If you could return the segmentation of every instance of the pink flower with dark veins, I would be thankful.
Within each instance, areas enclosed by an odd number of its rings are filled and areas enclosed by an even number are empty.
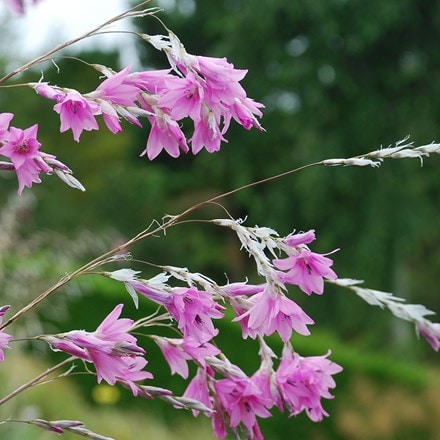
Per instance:
[[[247,319],[246,331],[243,331],[244,337],[248,335],[254,338],[258,335],[270,335],[275,332],[279,333],[284,342],[289,340],[293,330],[302,335],[308,335],[311,333],[306,326],[315,323],[296,303],[288,298],[282,293],[275,289],[269,284],[266,284],[264,290],[254,295],[250,298],[251,305],[248,310],[237,316],[234,320],[241,322]]]
[[[180,84],[173,83],[173,88],[163,94],[158,103],[160,107],[168,108],[173,119],[177,121],[182,119],[187,116],[196,121],[200,118],[202,105],[204,98],[204,90],[197,76],[190,72],[185,78],[180,78]]]
[[[287,272],[280,274],[280,282],[296,285],[302,290],[309,295],[314,292],[318,294],[322,294],[324,289],[324,278],[332,280],[336,280],[338,275],[330,268],[333,264],[333,260],[323,255],[313,252],[305,247],[296,251],[295,254],[283,259],[277,259],[273,260],[273,264],[279,269]]]
[[[267,408],[273,406],[273,401],[251,378],[245,377],[242,378],[234,377],[218,380],[215,384],[215,388],[216,394],[224,410],[229,415],[229,427],[236,428],[241,422],[248,432],[252,432],[258,425],[256,417],[269,418],[271,415]]]
[[[172,304],[165,307],[176,321],[179,328],[185,337],[190,337],[202,344],[208,341],[218,334],[218,330],[213,325],[212,319],[223,318],[222,310],[225,308],[216,303],[213,299],[211,294],[205,291],[200,291],[194,287],[189,288],[174,288],[172,294]]]
[[[321,398],[332,399],[333,395],[330,394],[329,389],[336,386],[333,375],[342,371],[342,367],[335,363],[327,359],[330,351],[325,356],[302,357],[292,351],[290,344],[284,346],[282,358],[277,370],[275,379],[278,391],[281,398],[278,402],[279,408],[282,412],[282,403],[286,406],[291,415],[296,415],[305,410],[309,418],[313,421],[320,421],[329,414],[323,409],[321,403]]]
[[[4,141],[4,145],[0,149],[0,154],[10,159],[16,172],[19,184],[18,194],[21,195],[25,186],[29,188],[32,186],[32,183],[40,183],[39,173],[42,172],[48,174],[53,170],[43,161],[44,153],[39,151],[41,145],[36,138],[38,129],[38,125],[36,124],[22,131],[20,128],[11,127],[7,135],[5,132],[2,136],[8,139]]]

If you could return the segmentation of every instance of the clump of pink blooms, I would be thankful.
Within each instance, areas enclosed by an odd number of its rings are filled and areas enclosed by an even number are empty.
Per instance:
[[[83,360],[95,365],[98,384],[104,379],[108,384],[113,385],[117,382],[121,382],[130,388],[135,396],[139,392],[134,382],[152,378],[152,374],[142,370],[148,363],[144,357],[145,350],[137,345],[135,337],[129,333],[133,320],[119,317],[122,311],[123,305],[119,304],[114,309],[102,322],[94,332],[87,332],[83,330],[76,330],[61,334],[42,336],[41,338],[47,341],[55,351],[62,351]]]
[[[264,106],[249,98],[240,83],[248,71],[236,69],[225,59],[190,55],[185,51],[175,35],[170,33],[168,37],[158,36],[153,37],[143,36],[153,45],[166,53],[173,68],[166,70],[131,72],[129,66],[116,73],[105,66],[95,65],[93,66],[107,77],[94,91],[83,94],[75,90],[50,85],[44,82],[28,84],[40,95],[56,102],[54,109],[60,116],[60,132],[71,130],[75,141],[79,142],[82,131],[99,130],[96,116],[102,116],[105,125],[114,135],[122,130],[120,119],[124,120],[141,127],[140,117],[147,118],[151,126],[146,146],[141,155],[147,155],[151,161],[164,150],[172,157],[178,157],[181,152],[197,154],[204,148],[211,153],[219,150],[222,142],[227,142],[225,135],[232,119],[248,130],[253,127],[263,130],[257,118],[263,116],[260,108]],[[181,129],[180,122],[186,118],[192,119],[193,131],[191,136],[187,137]]]
[[[167,312],[164,316],[172,320],[181,337],[173,338],[156,335],[149,336],[159,347],[172,373],[187,379],[189,374],[188,362],[194,362],[197,366],[197,371],[187,386],[184,397],[199,401],[208,411],[203,412],[211,419],[214,432],[218,438],[224,438],[229,430],[235,433],[244,432],[247,439],[263,439],[257,419],[270,417],[274,407],[293,415],[305,412],[312,421],[319,421],[329,414],[322,407],[322,399],[333,398],[329,391],[336,386],[332,376],[343,368],[327,359],[328,355],[303,358],[293,350],[289,340],[294,332],[304,335],[310,335],[308,327],[314,322],[293,299],[287,288],[287,284],[297,286],[296,295],[303,291],[309,295],[312,291],[323,294],[323,279],[336,279],[336,274],[331,268],[333,263],[328,257],[312,252],[307,245],[315,239],[314,231],[279,238],[274,231],[267,228],[251,228],[243,226],[241,221],[214,219],[214,223],[234,230],[245,248],[255,260],[263,281],[260,285],[238,282],[220,286],[208,278],[183,268],[163,266],[164,272],[149,280],[138,278],[139,272],[129,269],[122,269],[102,274],[116,280],[122,282],[138,306],[137,294],[159,305]],[[243,338],[250,337],[257,340],[260,346],[261,367],[250,377],[227,358],[214,342],[219,330],[215,326],[215,320],[223,318],[229,303],[242,330]],[[277,357],[267,344],[264,338],[278,332],[283,342],[284,348],[277,368],[273,359]],[[296,276],[285,277],[286,271],[295,270],[296,264],[311,264],[312,270],[300,270]],[[185,282],[186,287],[174,287],[167,284],[170,278]],[[274,258],[280,251],[287,255],[285,260]],[[283,261],[283,271],[278,270],[279,261]],[[145,323],[134,324],[134,328],[142,327]],[[195,416],[201,411],[193,410]]]
[[[0,155],[10,160],[10,162],[0,162],[0,169],[7,170],[14,170],[17,176],[18,182],[18,194],[21,195],[24,187],[30,188],[33,183],[41,183],[40,173],[47,174],[56,174],[68,185],[81,190],[85,190],[79,181],[74,178],[70,169],[65,165],[56,159],[54,155],[48,154],[40,151],[41,144],[37,139],[38,123],[24,130],[9,125],[14,116],[12,113],[0,113]]]

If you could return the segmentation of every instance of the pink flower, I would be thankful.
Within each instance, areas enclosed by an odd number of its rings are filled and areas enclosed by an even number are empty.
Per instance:
[[[185,337],[190,337],[202,344],[208,341],[218,334],[218,330],[213,325],[212,319],[217,319],[223,317],[223,313],[221,312],[224,308],[215,302],[212,297],[208,292],[198,290],[194,287],[189,288],[179,288],[173,289],[172,296],[172,304],[166,307],[168,311],[177,322],[178,327],[182,332]]]
[[[50,86],[48,83],[42,82],[38,82],[40,83],[32,83],[30,84],[40,96],[43,96],[44,98],[54,100],[58,102],[63,100],[63,99],[66,95],[66,93],[61,90],[57,87]]]
[[[14,15],[23,15],[25,11],[24,6],[24,0],[5,0],[6,4],[6,5]],[[40,0],[33,0],[32,3],[35,4]]]
[[[212,409],[212,403],[210,398],[208,385],[207,378],[207,374],[205,369],[199,368],[196,375],[191,381],[185,391],[183,396],[189,398],[194,399],[202,403],[208,408]],[[199,411],[193,409],[193,415],[196,416],[198,415]]]
[[[235,428],[241,423],[244,425],[248,432],[252,432],[257,424],[256,417],[266,418],[271,416],[266,406],[272,406],[273,402],[271,398],[254,382],[252,378],[244,377],[242,378],[234,377],[218,380],[215,384],[215,391],[223,409],[229,415],[229,427]]]
[[[73,133],[75,142],[79,142],[79,138],[83,130],[89,131],[94,130],[98,130],[98,125],[94,116],[102,113],[100,107],[95,102],[87,100],[80,93],[73,91],[68,93],[54,106],[54,110],[59,113],[61,122],[60,131],[64,132],[71,128]]]
[[[8,135],[4,134],[7,139],[4,144],[0,149],[0,154],[9,158],[12,162],[17,175],[19,185],[18,194],[21,195],[25,186],[29,188],[32,186],[32,183],[40,183],[39,173],[42,172],[47,174],[52,171],[43,158],[45,154],[39,151],[41,145],[36,138],[38,129],[38,125],[36,124],[29,128],[24,130],[13,127],[10,128]]]
[[[0,142],[6,140],[9,135],[8,128],[9,128],[9,124],[12,119],[15,115],[11,113],[0,113]]]
[[[215,114],[211,109],[205,105],[203,105],[200,119],[195,121],[194,128],[194,132],[192,137],[190,140],[193,154],[197,154],[204,146],[208,152],[212,153],[220,150],[221,141],[226,142],[228,141],[223,137],[223,134],[219,127],[220,121],[220,116]]]
[[[323,255],[315,253],[306,248],[302,248],[296,251],[296,254],[283,259],[277,259],[273,260],[273,264],[279,269],[287,272],[280,275],[280,279],[283,283],[287,283],[297,285],[306,293],[310,295],[312,293],[322,294],[324,289],[324,278],[334,280],[338,279],[336,273],[330,268],[333,264],[333,260]]]
[[[166,69],[162,70],[156,70],[137,72],[131,73],[124,82],[128,84],[133,83],[143,89],[153,94],[163,95],[164,93],[181,85],[181,78],[174,75],[170,74],[170,69]]]
[[[158,336],[151,336],[159,346],[163,355],[170,367],[172,376],[176,373],[186,379],[189,371],[188,369],[187,360],[193,359],[200,367],[205,368],[207,364],[205,358],[218,355],[220,351],[218,348],[208,342],[201,343],[191,337],[187,337],[183,339],[170,338],[166,338]]]
[[[301,245],[308,244],[315,240],[315,232],[314,230],[310,230],[308,231],[303,233],[295,234],[291,234],[284,239],[284,243],[291,247],[293,247]]]
[[[6,5],[14,15],[23,15],[24,13],[24,5],[23,0],[5,0]]]
[[[95,91],[86,96],[94,99],[98,98],[114,104],[125,106],[136,106],[135,102],[141,89],[130,76],[129,72],[131,67],[127,67],[115,74],[114,74],[106,79],[99,85]]]
[[[213,325],[212,319],[217,319],[223,317],[222,309],[225,309],[214,301],[211,294],[205,291],[199,291],[195,287],[187,288],[174,288],[167,291],[163,291],[151,287],[144,283],[135,280],[126,282],[126,284],[151,300],[165,307],[172,317],[176,320],[178,328],[183,334],[186,344],[192,338],[200,345],[208,341],[218,334],[218,330]]]
[[[184,78],[179,78],[180,83],[175,82],[172,86],[172,88],[163,94],[158,103],[159,106],[168,108],[173,119],[177,121],[189,116],[194,120],[199,120],[204,97],[204,90],[198,77],[194,73],[190,73]]]
[[[164,150],[171,156],[175,158],[180,155],[180,150],[186,153],[190,150],[187,145],[185,136],[176,121],[156,107],[154,110],[157,116],[148,118],[152,125],[145,150],[141,153],[141,157],[146,154],[151,161],[158,156],[161,151]]]
[[[173,339],[165,338],[157,336],[152,336],[152,337],[158,345],[171,370],[171,374],[173,375],[176,373],[185,379],[187,378],[189,373],[187,361],[191,356],[181,349],[181,339]]]
[[[201,343],[192,337],[188,337],[183,339],[182,344],[182,349],[191,356],[191,357],[199,366],[206,367],[206,362],[205,358],[218,355],[222,352],[215,346],[209,342],[205,342]]]
[[[281,401],[287,407],[291,415],[296,415],[305,410],[310,419],[314,421],[320,421],[329,414],[323,409],[321,402],[321,398],[329,399],[333,398],[329,391],[330,388],[334,388],[336,385],[332,375],[340,372],[343,369],[338,364],[334,363],[327,359],[330,351],[324,356],[302,357],[292,351],[291,345],[286,345],[283,351],[283,355],[276,374],[276,385],[281,398],[279,404],[282,411]]]
[[[275,332],[279,333],[284,342],[289,340],[293,330],[302,335],[308,335],[311,333],[306,326],[315,322],[294,302],[281,293],[272,288],[268,283],[261,292],[256,294],[250,299],[252,306],[246,311],[238,315],[234,320],[241,322],[247,318],[246,329],[243,333],[243,337],[250,336],[254,338],[258,335],[269,335]],[[236,313],[239,310],[235,309]]]
[[[12,336],[6,333],[2,330],[0,330],[0,361],[4,361],[4,351],[2,351],[6,348],[10,348],[8,344],[9,342],[12,338]],[[0,306],[0,324],[2,323],[3,317],[6,312],[9,309],[10,305]]]
[[[440,351],[440,323],[432,323],[426,320],[425,323],[417,322],[416,325],[416,329],[419,334],[422,335],[435,351]]]
[[[142,370],[148,362],[142,357],[145,353],[144,349],[136,345],[136,338],[127,332],[133,324],[133,320],[124,318],[119,319],[123,307],[120,303],[103,321],[94,332],[87,332],[83,330],[78,330],[52,336],[41,337],[48,342],[55,351],[62,351],[94,364],[96,369],[98,384],[103,379],[112,386],[117,382],[122,382],[131,389],[136,396],[137,390],[134,382],[152,377],[151,373]]]

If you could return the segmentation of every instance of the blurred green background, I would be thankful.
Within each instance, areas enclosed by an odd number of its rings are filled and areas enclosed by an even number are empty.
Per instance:
[[[105,130],[82,134],[80,145],[73,141],[71,132],[59,135],[59,120],[50,103],[26,88],[4,89],[0,93],[1,110],[15,112],[14,126],[25,128],[38,121],[42,147],[70,166],[88,192],[73,191],[50,176],[17,201],[15,176],[1,173],[0,285],[6,302],[17,308],[67,272],[141,230],[165,214],[177,214],[192,204],[258,179],[322,159],[357,155],[391,144],[409,135],[417,146],[439,139],[440,97],[440,3],[411,0],[364,1],[356,0],[305,1],[261,0],[176,0],[159,3],[166,8],[160,16],[192,54],[225,57],[237,67],[250,70],[243,82],[249,96],[265,104],[264,134],[232,126],[220,153],[172,158],[162,155],[153,162],[140,157],[149,131],[125,125],[123,133],[115,136]],[[386,161],[380,169],[346,168],[313,168],[265,185],[248,189],[221,201],[234,217],[248,217],[248,224],[273,227],[283,236],[295,230],[315,229],[318,238],[312,249],[321,253],[341,248],[333,257],[338,276],[365,279],[365,286],[393,292],[412,303],[420,303],[437,312],[440,308],[438,277],[440,270],[440,185],[438,156],[424,160]],[[332,417],[316,425],[302,415],[290,420],[285,414],[261,423],[266,439],[335,439],[439,439],[440,391],[438,355],[423,341],[418,341],[412,326],[366,304],[349,293],[328,286],[326,295],[307,298],[292,294],[316,323],[309,338],[294,338],[295,347],[304,355],[320,355],[332,348],[332,358],[346,369],[337,378],[336,399],[323,404]],[[95,386],[93,378],[80,377],[73,384],[65,383],[23,395],[14,417],[28,408],[31,414],[52,419],[79,418],[91,429],[121,439],[211,438],[209,423],[154,402],[131,399],[124,389],[119,393]],[[253,265],[239,249],[232,233],[194,222],[170,230],[166,237],[152,238],[130,249],[136,259],[187,267],[194,272],[202,272],[220,282],[255,278]],[[80,328],[92,330],[117,302],[126,302],[125,316],[140,316],[150,310],[145,301],[136,313],[122,286],[90,277],[70,285],[13,328],[20,335]],[[89,92],[101,81],[95,71],[74,60],[56,59],[59,71],[48,62],[44,73],[45,81]],[[24,354],[9,353],[0,371],[4,393],[19,379],[18,366],[26,365],[24,376],[41,369],[46,350],[30,344]],[[236,344],[241,338],[237,324],[222,325],[219,345],[250,374],[256,367],[258,358],[254,344]],[[184,392],[185,382],[170,377],[158,349],[145,343],[156,384]],[[147,69],[167,67],[164,55],[139,42],[138,56],[131,64]],[[5,438],[51,438],[54,434],[37,432],[37,428],[4,426]],[[77,55],[84,60],[119,68],[119,54],[96,51]],[[165,33],[158,21],[148,18],[134,22],[145,34]],[[224,215],[220,207],[208,207],[195,214],[193,218],[214,218]],[[38,81],[41,67],[17,78],[15,82]],[[132,264],[147,276],[156,274],[143,264]],[[12,404],[1,412],[3,419],[9,415]],[[3,66],[12,54],[2,53]]]

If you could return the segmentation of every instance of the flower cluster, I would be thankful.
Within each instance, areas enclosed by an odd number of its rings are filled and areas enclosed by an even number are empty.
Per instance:
[[[173,374],[177,374],[186,379],[189,375],[188,361],[193,361],[197,366],[197,372],[188,385],[183,397],[198,401],[211,411],[204,411],[211,419],[214,432],[220,438],[225,437],[228,429],[233,431],[244,430],[247,439],[263,439],[257,419],[271,416],[270,410],[275,406],[281,411],[287,410],[290,415],[296,415],[304,411],[312,421],[319,421],[327,415],[320,400],[332,398],[329,389],[336,387],[332,376],[342,370],[340,366],[328,360],[327,356],[303,357],[294,352],[289,342],[293,332],[305,335],[311,334],[307,326],[314,322],[288,295],[286,284],[293,284],[308,295],[312,293],[323,294],[323,279],[337,279],[336,273],[331,268],[333,261],[326,256],[312,252],[307,245],[316,239],[314,231],[290,235],[281,239],[273,229],[256,227],[252,228],[243,226],[241,221],[215,219],[214,223],[231,228],[236,232],[243,246],[256,261],[258,271],[265,281],[260,284],[238,282],[220,286],[210,279],[198,273],[191,273],[185,268],[162,266],[164,272],[149,280],[139,278],[139,272],[129,269],[122,269],[102,274],[123,283],[138,307],[137,294],[163,307],[167,313],[160,319],[167,320],[171,318],[181,338],[172,338],[155,335],[149,335],[159,347]],[[233,321],[239,322],[244,338],[251,337],[260,343],[261,365],[254,375],[249,377],[237,366],[231,363],[215,344],[214,339],[220,331],[214,325],[214,320],[224,317],[225,306],[218,302],[229,304],[235,314]],[[264,341],[263,337],[278,333],[283,341],[284,349],[278,368],[274,369],[272,358],[276,356]],[[171,287],[168,283],[172,277],[188,286]],[[135,328],[146,326],[146,321],[135,324]],[[277,258],[280,251],[288,256],[283,259]],[[199,411],[193,408],[196,416]]]
[[[322,406],[321,398],[330,399],[334,397],[328,391],[336,386],[332,375],[343,371],[341,367],[327,359],[328,354],[324,356],[302,357],[295,353],[290,344],[285,344],[282,357],[276,370],[271,359],[273,354],[267,345],[261,341],[261,348],[262,360],[260,368],[250,377],[237,367],[222,359],[208,358],[208,368],[200,368],[188,386],[184,395],[199,400],[206,406],[216,412],[207,415],[211,417],[213,429],[217,437],[222,438],[226,437],[226,424],[233,432],[240,426],[244,429],[247,439],[264,439],[258,424],[257,417],[266,418],[271,416],[270,410],[275,406],[282,412],[286,408],[291,415],[296,415],[304,411],[312,421],[318,422],[328,415]],[[222,374],[222,378],[215,378],[216,372]]]
[[[123,307],[120,303],[103,321],[94,332],[87,332],[83,330],[76,330],[61,334],[44,336],[40,337],[48,342],[54,351],[62,351],[83,360],[95,365],[98,384],[103,379],[111,385],[119,382],[130,388],[135,396],[139,392],[135,382],[151,378],[153,374],[142,370],[148,362],[144,359],[145,350],[136,344],[136,338],[129,333],[133,320],[124,318],[119,319]]]
[[[244,227],[240,220],[213,220],[216,224],[230,228],[235,231],[243,247],[255,260],[259,274],[265,278],[265,283],[258,285],[250,285],[246,283],[238,283],[223,287],[225,292],[241,325],[244,337],[252,337],[269,335],[277,331],[284,342],[289,341],[293,330],[303,335],[310,335],[307,325],[315,323],[293,300],[288,297],[286,284],[295,285],[308,295],[312,293],[323,294],[324,279],[336,280],[338,275],[330,268],[334,262],[328,257],[311,251],[307,245],[315,240],[315,234],[313,230],[298,234],[291,234],[284,238],[280,238],[276,232],[269,228],[253,227],[255,228]],[[268,257],[267,251],[271,257],[276,257],[276,251],[284,252],[288,257],[281,259]]]
[[[114,134],[122,130],[120,122],[121,118],[140,127],[139,117],[147,118],[151,127],[145,150],[141,154],[152,160],[164,149],[171,157],[178,157],[181,152],[187,153],[190,149],[194,155],[204,148],[209,152],[219,151],[221,142],[227,141],[224,136],[232,119],[248,130],[253,127],[263,130],[256,117],[262,117],[260,109],[263,105],[254,101],[248,97],[240,82],[246,74],[246,70],[238,70],[225,59],[188,55],[174,34],[170,33],[168,37],[158,36],[153,37],[143,36],[157,48],[165,51],[174,69],[163,70],[135,72],[131,73],[129,66],[117,73],[105,66],[95,65],[93,66],[107,77],[93,92],[82,94],[75,90],[53,86],[43,82],[29,84],[39,95],[55,101],[54,110],[59,114],[61,123],[60,131],[64,132],[71,129],[75,141],[79,142],[81,133],[85,131],[98,130],[96,116],[101,115],[107,128]],[[193,135],[187,139],[179,124],[185,118],[190,118],[193,123]]]

